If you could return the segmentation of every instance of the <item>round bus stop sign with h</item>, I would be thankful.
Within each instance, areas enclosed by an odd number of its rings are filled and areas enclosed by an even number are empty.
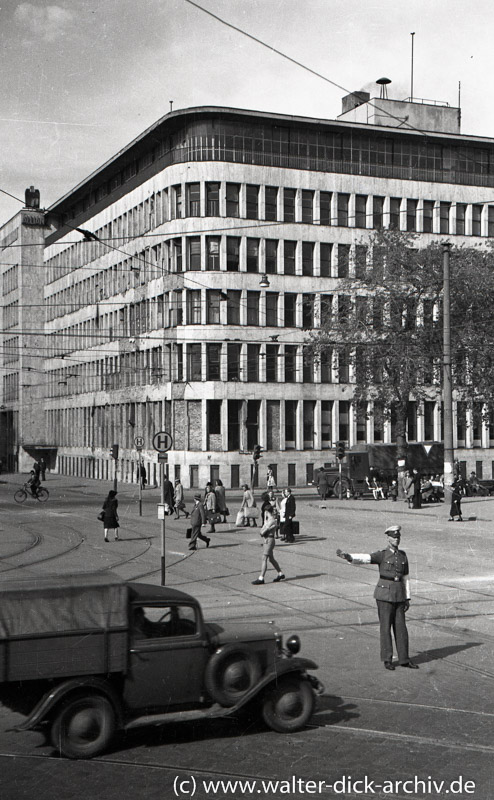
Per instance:
[[[166,431],[162,431],[155,434],[153,438],[153,445],[154,449],[160,453],[164,453],[171,449],[173,442],[172,436]]]

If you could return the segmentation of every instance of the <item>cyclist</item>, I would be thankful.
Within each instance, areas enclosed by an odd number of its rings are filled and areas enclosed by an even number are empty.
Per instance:
[[[35,472],[35,470],[30,470],[30,477],[28,480],[26,485],[29,490],[34,498],[37,498],[38,492],[39,487],[40,489],[41,482],[39,477],[39,473]]]

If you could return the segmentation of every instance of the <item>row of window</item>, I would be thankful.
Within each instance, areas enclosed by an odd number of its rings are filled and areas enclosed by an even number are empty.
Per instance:
[[[350,313],[352,307],[348,295],[283,293],[240,290],[194,290],[173,291],[135,303],[122,305],[113,311],[104,312],[105,304],[98,305],[96,315],[48,333],[48,345],[51,358],[66,352],[93,347],[123,338],[137,337],[150,332],[185,325],[238,325],[311,329],[318,326],[332,315],[338,315],[342,319]],[[382,319],[383,308],[376,299],[372,311],[374,323]],[[358,312],[361,318],[368,298],[358,298]]]
[[[361,194],[356,194],[251,184],[208,182],[203,184],[198,182],[177,185],[170,187],[171,198],[169,211],[171,219],[198,216],[221,216],[290,223],[294,222],[319,225],[378,229],[385,228],[415,232],[470,234],[475,236],[494,235],[494,206]],[[221,191],[225,192],[225,203],[221,202]],[[164,195],[168,200],[168,190],[164,190]],[[185,193],[185,204],[181,201]]]
[[[332,448],[338,439],[350,444],[381,442],[396,442],[396,414],[386,417],[379,406],[359,407],[349,401],[325,400],[272,400],[268,398],[262,407],[260,400],[208,400],[174,401],[179,418],[190,419],[190,431],[180,431],[175,445],[178,450],[193,436],[193,449],[219,451],[252,450],[258,442],[267,450],[307,450]],[[92,406],[47,410],[49,440],[59,446],[109,447],[117,440],[123,448],[133,448],[134,433],[137,429],[149,445],[155,431],[169,423],[170,401],[149,401],[145,403],[128,402],[102,406]],[[490,446],[494,441],[494,413],[484,422],[481,404],[474,404],[473,409],[467,409],[465,402],[455,405],[456,446]],[[441,405],[433,401],[421,403],[409,402],[407,419],[407,437],[409,442],[442,440],[443,425]],[[206,414],[201,413],[204,402]]]
[[[175,185],[152,194],[149,198],[95,231],[99,240],[81,241],[64,247],[61,252],[47,260],[48,271],[47,282],[52,282],[63,275],[104,255],[170,220],[199,216],[238,218],[289,223],[301,223],[375,229],[386,228],[433,233],[484,236],[494,236],[494,206],[347,193],[250,184],[210,182],[196,182]],[[150,263],[157,264],[152,252],[150,247]],[[136,269],[141,266],[136,258]]]
[[[332,319],[342,324],[351,315],[360,323],[371,325],[375,330],[382,329],[388,316],[393,325],[412,330],[418,326],[431,327],[440,320],[440,310],[431,299],[424,298],[418,306],[413,297],[401,303],[394,302],[387,306],[381,297],[361,296],[352,298],[347,294],[313,293],[238,290],[188,289],[169,292],[134,303],[127,303],[112,311],[104,311],[105,303],[98,305],[94,316],[50,332],[48,341],[51,357],[65,352],[86,349],[117,340],[142,336],[151,332],[187,325],[230,325],[311,330],[330,325]],[[15,340],[9,340],[13,346],[10,355],[15,356]]]

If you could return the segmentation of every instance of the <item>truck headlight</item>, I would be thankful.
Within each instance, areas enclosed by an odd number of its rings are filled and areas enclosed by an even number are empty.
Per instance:
[[[286,647],[292,656],[296,654],[300,651],[301,644],[300,639],[298,635],[292,635],[287,639],[286,643]]]

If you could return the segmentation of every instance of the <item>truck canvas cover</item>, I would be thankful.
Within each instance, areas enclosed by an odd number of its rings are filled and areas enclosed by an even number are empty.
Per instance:
[[[0,680],[25,680],[81,674],[90,674],[124,670],[126,665],[128,590],[127,584],[116,576],[88,574],[84,575],[26,578],[0,582]]]

